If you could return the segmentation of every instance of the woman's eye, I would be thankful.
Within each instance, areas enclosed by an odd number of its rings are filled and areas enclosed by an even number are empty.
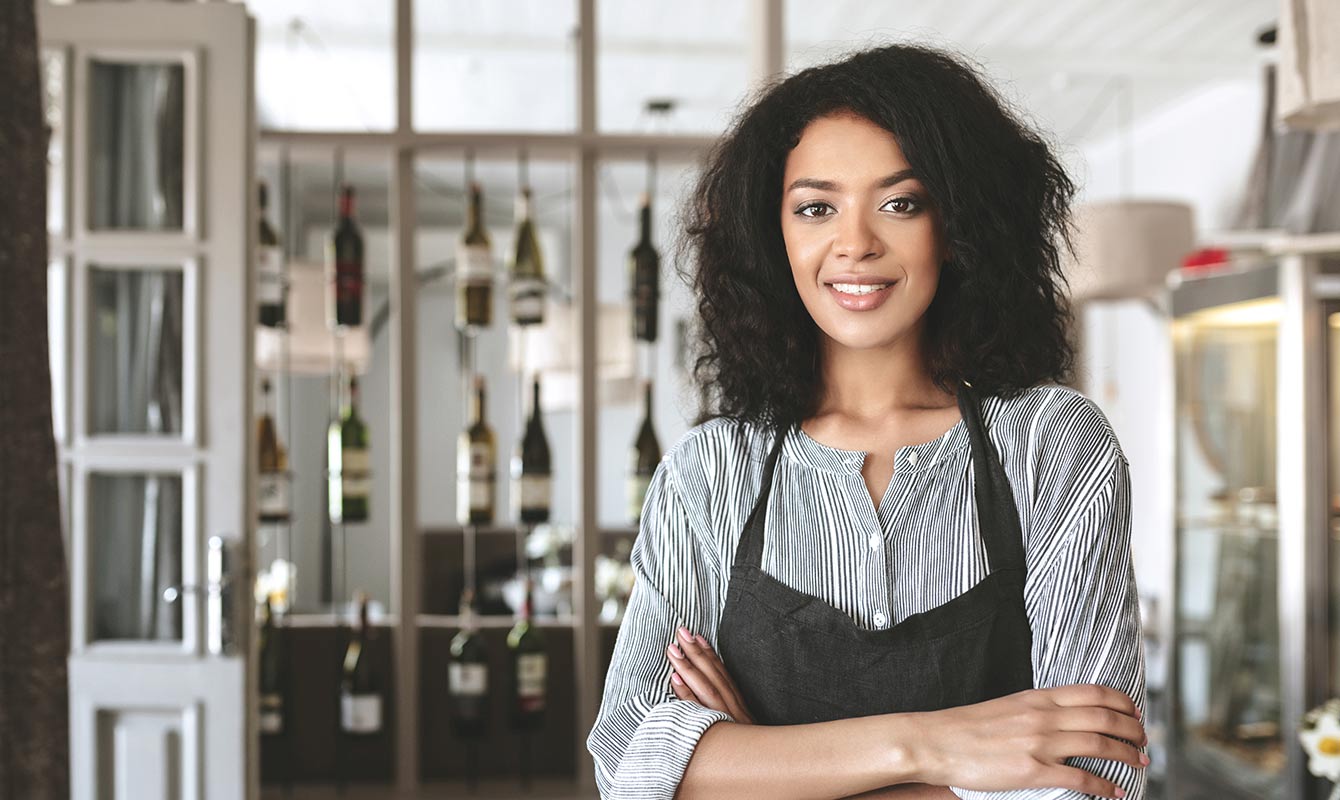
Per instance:
[[[894,209],[899,213],[911,213],[920,209],[919,201],[915,197],[905,196],[891,199],[885,204],[886,206],[901,205],[901,208]]]
[[[828,208],[828,204],[820,202],[815,202],[803,205],[796,211],[797,215],[804,217],[813,218],[826,215],[806,213],[812,210],[819,209],[824,209]]]

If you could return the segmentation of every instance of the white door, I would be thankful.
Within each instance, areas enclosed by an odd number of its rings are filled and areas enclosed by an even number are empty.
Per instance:
[[[72,792],[77,800],[249,800],[258,794],[250,639],[251,529],[253,506],[250,383],[252,303],[248,264],[253,177],[252,25],[243,5],[231,3],[91,3],[38,7],[52,137],[51,265],[55,412],[71,554],[71,649],[69,660]]]

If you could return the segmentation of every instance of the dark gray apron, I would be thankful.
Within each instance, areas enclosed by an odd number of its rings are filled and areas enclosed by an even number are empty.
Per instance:
[[[969,429],[979,527],[988,555],[989,576],[963,594],[935,608],[912,615],[887,630],[861,630],[847,614],[822,600],[789,587],[761,569],[766,514],[774,467],[787,431],[780,431],[765,464],[761,491],[738,543],[718,632],[718,652],[756,722],[763,724],[801,724],[887,713],[929,711],[981,702],[1032,687],[1031,632],[1023,597],[1026,568],[1019,520],[1008,479],[987,436],[974,390],[960,385],[956,398]]]

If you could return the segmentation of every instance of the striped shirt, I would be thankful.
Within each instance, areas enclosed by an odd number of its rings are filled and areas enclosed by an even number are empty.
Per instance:
[[[702,733],[713,723],[734,718],[673,695],[667,649],[681,623],[714,646],[737,543],[760,486],[773,435],[760,426],[716,418],[690,429],[665,453],[650,483],[630,561],[637,579],[618,635],[597,719],[587,738],[601,798],[672,798]],[[1130,550],[1129,465],[1106,416],[1093,401],[1071,388],[1048,385],[1031,388],[1013,399],[982,397],[982,416],[1012,487],[1022,529],[1027,563],[1025,603],[1033,634],[1031,655],[1035,688],[1097,682],[1124,692],[1144,711],[1145,689],[1137,592]],[[876,510],[861,473],[865,453],[822,445],[797,427],[789,430],[777,462],[766,522],[762,569],[794,589],[820,598],[848,614],[863,629],[882,629],[958,597],[984,578],[989,566],[977,526],[968,426],[963,419],[935,440],[897,449],[892,479]],[[1132,800],[1144,797],[1145,772],[1115,761],[1075,757],[1066,762],[1118,783]],[[949,787],[957,796],[971,800],[1072,800],[1091,796],[1062,788],[985,792]]]

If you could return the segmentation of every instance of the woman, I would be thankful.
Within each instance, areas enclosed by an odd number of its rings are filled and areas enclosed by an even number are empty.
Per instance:
[[[798,73],[765,91],[716,147],[691,204],[687,229],[703,341],[694,372],[704,397],[700,420],[665,455],[650,484],[631,561],[637,578],[605,683],[602,707],[588,741],[602,797],[792,797],[1059,798],[1143,796],[1144,684],[1136,587],[1130,558],[1128,464],[1101,409],[1063,384],[1074,363],[1059,258],[1074,187],[1044,141],[1017,120],[970,67],[937,50],[897,44]]]

